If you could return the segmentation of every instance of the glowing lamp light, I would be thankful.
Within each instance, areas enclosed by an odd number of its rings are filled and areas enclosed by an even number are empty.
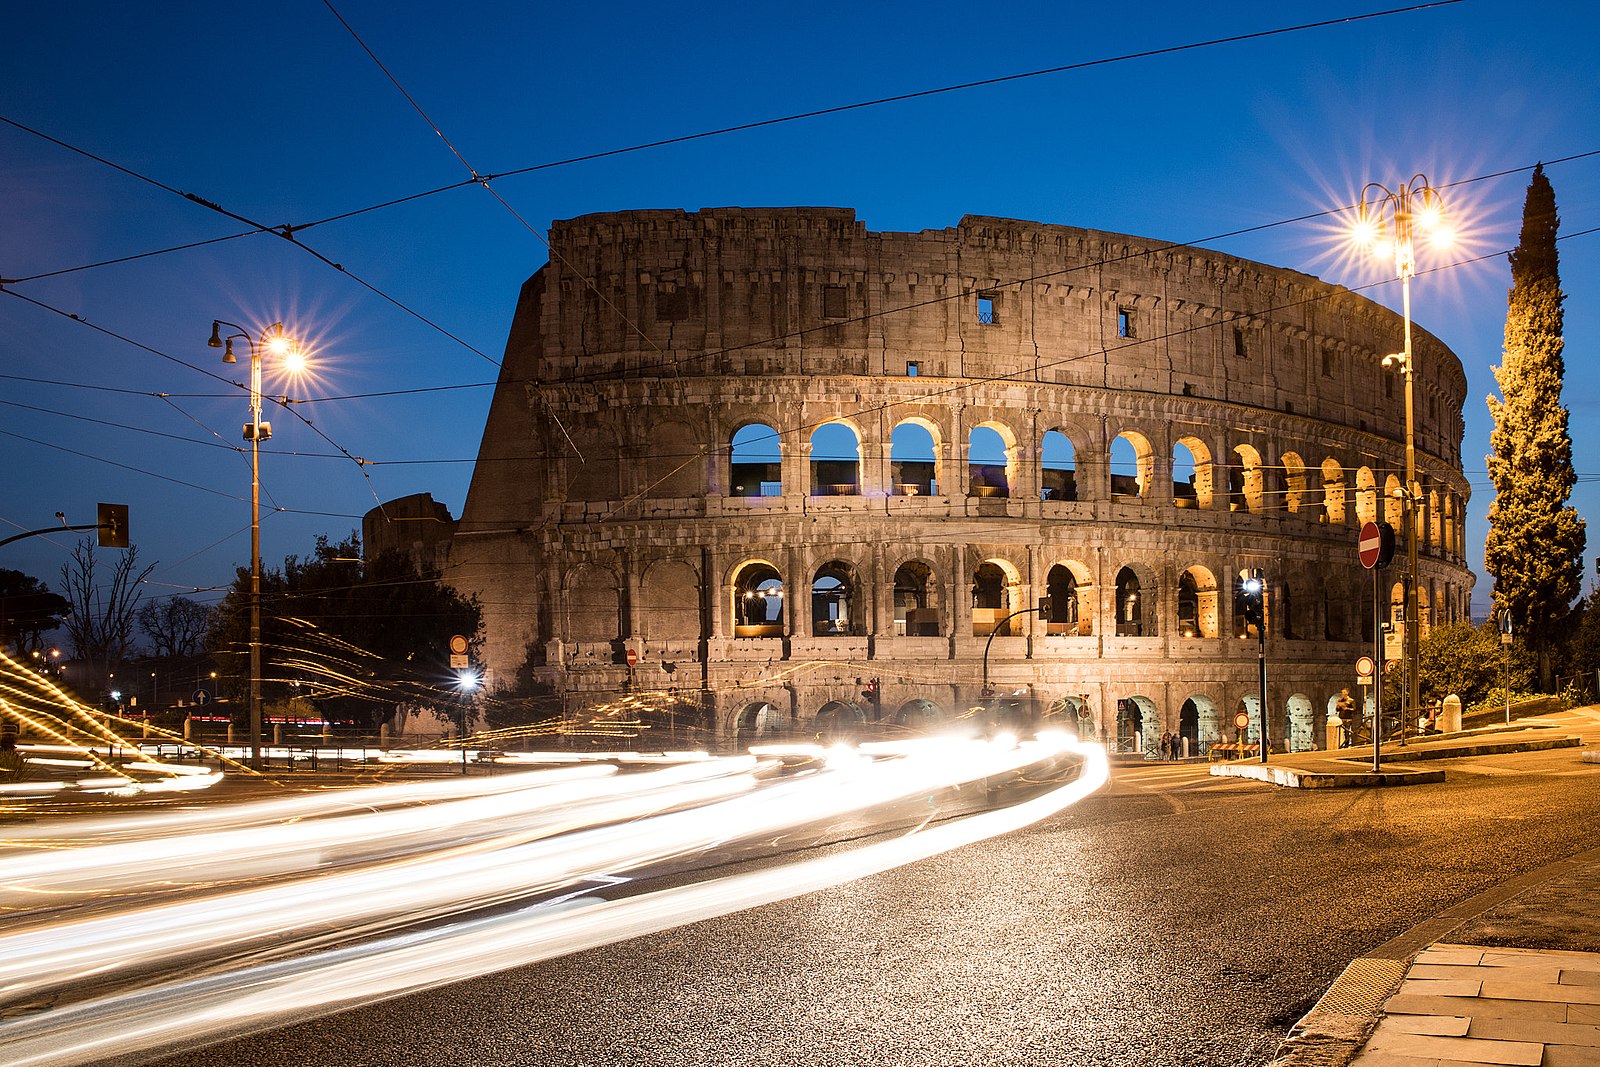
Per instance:
[[[1258,593],[1262,590],[1263,584],[1260,579],[1252,577],[1245,579],[1242,585],[1243,591],[1247,594],[1254,594]]]
[[[1382,229],[1380,224],[1376,219],[1364,216],[1357,219],[1352,228],[1351,237],[1354,243],[1364,248],[1370,249],[1375,247],[1382,235]]]
[[[464,692],[475,692],[481,684],[481,678],[477,671],[470,669],[465,669],[457,672],[455,685],[458,690]]]

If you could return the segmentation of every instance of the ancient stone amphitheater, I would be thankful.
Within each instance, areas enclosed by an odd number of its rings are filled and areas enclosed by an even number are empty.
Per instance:
[[[1059,722],[1125,749],[1152,750],[1166,732],[1185,737],[1192,753],[1233,734],[1236,710],[1258,710],[1257,634],[1243,621],[1239,577],[1259,569],[1267,581],[1268,734],[1275,749],[1327,746],[1330,705],[1372,647],[1374,582],[1357,560],[1356,529],[1368,518],[1403,523],[1403,380],[1380,365],[1403,342],[1400,317],[1367,299],[1299,272],[1145,238],[983,216],[922,233],[869,232],[849,208],[730,209],[601,213],[554,225],[548,262],[523,287],[450,563],[450,580],[483,601],[490,686],[533,680],[574,718],[641,714],[666,743],[693,734],[717,742],[926,728],[962,718]],[[1440,341],[1416,331],[1421,621],[1464,619],[1473,577],[1463,562],[1462,366]],[[1402,566],[1381,578],[1384,617],[1400,618]]]

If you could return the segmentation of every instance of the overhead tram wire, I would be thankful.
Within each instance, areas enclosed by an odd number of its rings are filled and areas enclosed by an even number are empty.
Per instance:
[[[1348,208],[1338,208],[1225,232],[1214,236],[1183,242],[1168,243],[1130,253],[1118,260],[1100,260],[1021,279],[1014,279],[1001,283],[1002,287],[1022,285],[1079,270],[1096,268],[1111,263],[1150,255],[1176,248],[1201,246],[1232,237],[1336,214]],[[193,365],[89,322],[80,316],[63,311],[14,291],[0,288],[0,292],[5,292],[113,337],[202,373],[228,385],[238,388],[237,384],[212,372]],[[1000,382],[1096,356],[1101,353],[1096,350],[1042,364],[1034,370],[960,382],[947,389],[925,394],[916,399],[935,399],[978,385]],[[801,336],[824,327],[807,327],[799,330],[714,351],[697,353],[676,362],[683,362],[711,359],[734,352]],[[344,399],[356,399],[372,396],[409,395],[466,388],[477,388],[494,383],[471,383],[364,394],[353,394],[347,397],[333,397],[297,400],[292,403],[318,403]],[[966,297],[968,293],[963,291],[858,317],[849,321],[865,321],[872,318],[883,317]],[[330,440],[334,447],[364,470],[364,466],[385,463],[400,463],[415,464],[435,462],[462,462],[462,460],[424,460],[384,461],[357,458]],[[1527,165],[1451,182],[1448,187],[1453,187],[1530,170]],[[1504,250],[1471,259],[1433,267],[1422,273],[1432,273],[1498,257],[1504,254]],[[594,374],[566,379],[562,384],[584,384],[613,377],[609,372],[595,372]],[[1143,344],[1165,339],[1197,330],[1212,328],[1222,323],[1212,323],[1151,338],[1142,338],[1138,343]],[[1554,163],[1566,162],[1600,155],[1600,149],[1567,155],[1550,162]],[[1567,240],[1600,232],[1598,227],[1562,235],[1559,240]],[[1389,280],[1385,279],[1349,291],[1357,292],[1387,284]],[[854,414],[869,414],[878,412],[894,405],[880,405]],[[725,450],[725,445],[703,451],[696,459]],[[815,426],[803,426],[777,432],[781,435],[796,433]],[[110,388],[89,386],[82,383],[53,383],[84,388]],[[1267,311],[1283,310],[1297,305],[1290,304],[1272,308]],[[210,394],[192,394],[200,397]],[[507,379],[513,385],[515,380]]]
[[[225,241],[257,233],[273,233],[282,236],[474,185],[485,185],[493,181],[643,151],[917,99],[1114,64],[1370,20],[1449,6],[1464,0],[1437,0],[1431,2],[1129,53],[1032,71],[1000,76],[812,110],[575,156],[488,174],[473,173],[473,177],[305,223],[273,227],[238,218],[256,228],[246,233],[212,240]],[[77,148],[3,115],[0,121],[188,199],[191,196],[130,169]],[[33,280],[192,247],[187,245],[94,264],[87,264],[17,279],[0,278],[0,282]],[[342,24],[344,18],[329,5]]]
[[[236,221],[255,228],[250,235],[268,234],[280,237],[319,261],[351,279],[370,292],[497,367],[499,362],[427,317],[298,239],[295,234],[302,228],[289,224],[271,226],[224,208],[220,204],[193,193],[186,192],[9,118],[0,115],[0,121],[123,173]],[[19,280],[0,278],[0,292],[15,292],[5,287]]]

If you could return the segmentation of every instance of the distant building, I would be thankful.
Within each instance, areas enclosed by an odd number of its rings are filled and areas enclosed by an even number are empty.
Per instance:
[[[435,501],[427,492],[390,500],[367,512],[363,518],[362,535],[364,559],[375,559],[385,551],[399,551],[409,556],[419,571],[431,569],[442,573],[448,562],[452,536],[457,526],[446,505]]]
[[[1403,383],[1379,364],[1401,345],[1401,318],[1376,303],[1302,273],[1144,238],[997,218],[966,217],[954,229],[871,233],[845,208],[632,211],[586,216],[551,228],[551,260],[524,285],[447,573],[483,603],[491,684],[528,664],[574,714],[612,701],[627,688],[675,694],[683,712],[720,740],[821,733],[867,719],[917,728],[995,701],[1013,715],[1060,722],[1127,748],[1150,748],[1170,730],[1198,745],[1233,734],[1234,709],[1257,705],[1256,651],[1237,592],[1241,575],[1259,567],[1268,581],[1269,722],[1276,748],[1325,746],[1327,712],[1373,640],[1373,584],[1355,557],[1359,523],[1381,516],[1402,527]],[[1416,329],[1422,621],[1465,619],[1473,577],[1462,558],[1468,487],[1459,464],[1466,376],[1448,347]],[[1385,572],[1386,617],[1399,618],[1401,567]]]

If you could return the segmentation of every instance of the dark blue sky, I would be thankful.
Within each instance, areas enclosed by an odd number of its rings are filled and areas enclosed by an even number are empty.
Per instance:
[[[1562,215],[1569,404],[1581,483],[1573,501],[1590,521],[1600,516],[1600,441],[1595,437],[1600,233],[1600,159],[1600,135],[1600,89],[1592,54],[1598,21],[1585,3],[1540,4],[1538,19],[1483,0],[1097,65],[539,170],[492,183],[515,213],[479,187],[464,187],[298,231],[299,240],[344,271],[273,235],[254,235],[90,269],[71,268],[239,234],[249,228],[143,180],[10,125],[0,125],[0,277],[0,337],[0,534],[92,517],[96,500],[127,502],[153,595],[222,585],[248,557],[249,467],[238,441],[247,403],[206,341],[213,317],[259,327],[280,320],[315,344],[316,378],[265,386],[295,398],[315,429],[280,411],[263,465],[263,557],[308,552],[316,533],[342,538],[377,501],[426,490],[459,515],[518,287],[546,259],[541,237],[552,220],[626,208],[804,205],[851,206],[872,230],[944,228],[968,212],[1090,227],[1211,247],[1356,287],[1384,280],[1384,267],[1351,259],[1328,220],[1273,225],[1352,202],[1367,180],[1394,185],[1420,171],[1444,186],[1470,243],[1448,258],[1424,253],[1422,269],[1487,256],[1418,277],[1413,315],[1455,349],[1468,370],[1469,562],[1481,572],[1490,369],[1499,359],[1511,247],[1531,166],[1545,160]],[[316,2],[131,5],[15,5],[0,46],[0,116],[263,224],[300,226],[462,181],[469,173],[338,19],[342,16],[475,169],[494,174],[647,142],[899,94],[1364,14],[1384,4],[1036,4],[588,5],[506,3]],[[55,583],[74,538],[68,534],[8,545],[0,563]],[[1398,309],[1397,283],[1364,291]],[[1486,606],[1490,582],[1481,574],[1474,605]]]

